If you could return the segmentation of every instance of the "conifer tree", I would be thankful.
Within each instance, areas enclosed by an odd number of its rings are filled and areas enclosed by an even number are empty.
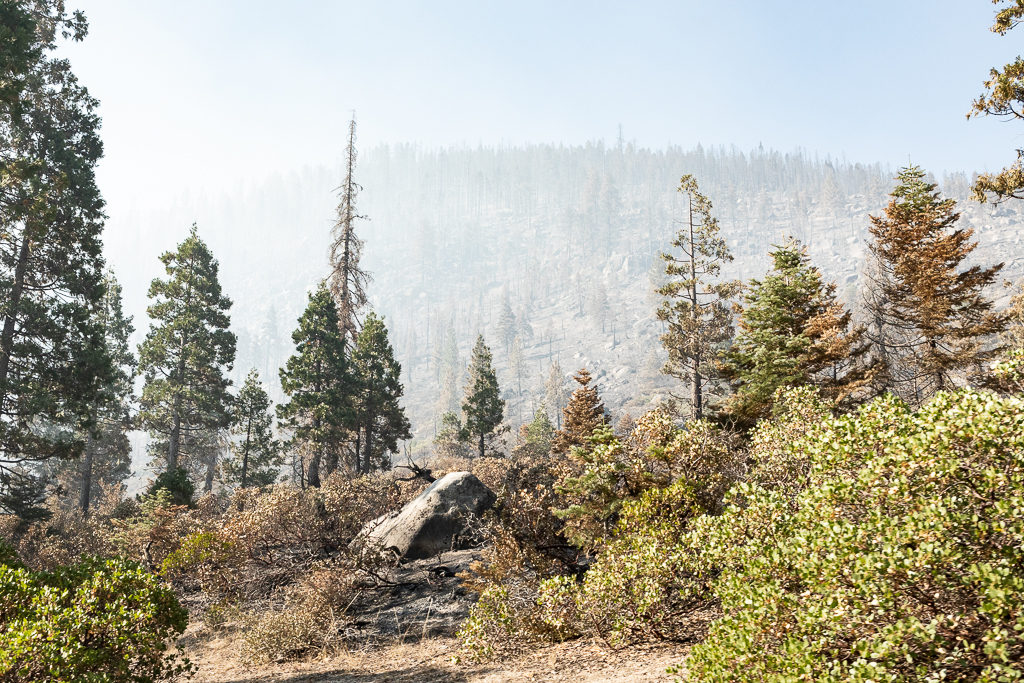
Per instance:
[[[732,336],[732,321],[728,301],[741,289],[738,281],[717,282],[722,264],[733,260],[727,244],[719,235],[718,221],[711,215],[712,205],[709,199],[699,192],[697,181],[690,175],[683,175],[678,190],[687,196],[687,217],[672,243],[682,254],[676,255],[661,253],[670,280],[656,291],[665,298],[657,312],[658,319],[667,323],[667,330],[660,338],[669,355],[664,372],[689,384],[689,400],[692,419],[703,417],[706,391],[718,377],[716,361],[720,348]]]
[[[293,433],[289,446],[310,455],[306,474],[308,485],[319,488],[321,481],[321,466],[327,461],[337,462],[340,458],[355,416],[352,401],[352,380],[345,352],[345,344],[338,321],[338,311],[326,284],[322,282],[316,291],[310,294],[308,305],[292,335],[296,350],[280,371],[281,387],[290,400],[276,409],[282,424]]]
[[[548,376],[545,382],[545,393],[544,402],[548,409],[552,411],[556,417],[556,428],[561,429],[562,412],[569,398],[569,393],[565,385],[565,377],[557,360],[550,365]]]
[[[88,29],[82,13],[67,14],[61,1],[5,2],[0,57],[0,175],[3,184],[0,194],[0,495],[18,507],[11,497],[37,489],[33,464],[52,458],[73,458],[80,455],[100,388],[110,383],[111,364],[105,353],[102,325],[95,315],[103,296],[101,235],[104,204],[95,180],[95,167],[102,154],[96,100],[78,82],[67,60],[54,57],[58,34],[79,41]]]
[[[349,133],[346,151],[346,175],[339,189],[339,204],[337,208],[337,216],[333,229],[329,256],[331,271],[329,278],[330,290],[338,309],[337,314],[345,343],[354,343],[359,329],[359,312],[367,303],[366,287],[370,275],[359,266],[364,242],[356,235],[355,228],[356,221],[367,218],[356,211],[357,197],[362,188],[353,180],[356,161],[355,136],[356,123],[354,115],[349,124]]]
[[[443,342],[435,353],[434,359],[439,391],[438,395],[437,412],[443,415],[448,412],[457,413],[460,409],[458,382],[461,371],[455,330],[453,321],[450,321],[445,331]]]
[[[441,426],[433,440],[434,455],[441,457],[464,458],[469,456],[467,443],[462,434],[462,426],[458,414],[454,412],[445,412],[441,419]]]
[[[750,427],[759,419],[768,416],[775,390],[784,386],[814,385],[821,388],[823,394],[837,401],[846,400],[872,377],[871,369],[863,362],[869,347],[862,327],[849,328],[851,315],[835,298],[835,284],[825,282],[819,269],[811,264],[806,248],[793,239],[769,252],[774,266],[763,280],[751,280],[745,292],[739,318],[740,331],[724,358],[722,372],[733,384],[735,392],[726,403],[725,412],[743,427]]]
[[[983,292],[995,279],[1003,264],[984,268],[977,265],[963,268],[963,263],[978,245],[970,240],[974,230],[955,227],[959,218],[953,199],[943,199],[934,184],[926,181],[924,171],[915,165],[902,169],[883,217],[870,217],[872,266],[868,273],[871,280],[866,296],[866,307],[873,321],[869,337],[884,360],[890,388],[913,405],[919,405],[935,392],[966,384],[998,351],[987,339],[1005,329],[1006,317],[993,311],[993,303]]]
[[[504,294],[502,306],[497,323],[497,330],[499,338],[507,354],[517,333],[517,321],[511,305],[508,291],[506,290]]]
[[[492,353],[485,343],[482,335],[479,335],[473,350],[468,370],[468,376],[462,408],[464,419],[462,426],[462,435],[465,440],[473,439],[477,444],[479,457],[485,457],[487,439],[496,435],[502,422],[505,403],[500,397],[500,392],[495,372],[492,363]]]
[[[97,484],[111,485],[122,482],[131,474],[131,445],[127,433],[132,427],[132,407],[134,400],[133,380],[135,376],[136,360],[130,346],[130,337],[134,330],[131,319],[123,314],[121,287],[112,272],[108,271],[104,279],[104,296],[97,315],[103,330],[107,354],[112,361],[113,373],[97,398],[94,410],[95,424],[87,435],[85,448],[80,461],[71,463],[57,474],[65,487],[78,493],[78,506],[83,514],[88,514]]]
[[[967,115],[967,119],[990,115],[1005,119],[1024,119],[1024,58],[1018,56],[1015,60],[1000,69],[991,68],[989,79],[984,82],[985,92],[974,101]],[[1024,199],[1024,149],[1018,149],[1016,162],[995,174],[983,173],[978,176],[973,187],[972,198],[984,203],[992,196],[996,203],[1011,198]],[[991,31],[1003,36],[1024,20],[1024,4],[1019,0],[993,0],[993,4],[1006,5],[998,9]]]
[[[596,386],[591,386],[592,378],[590,372],[582,367],[573,377],[579,386],[572,394],[564,410],[563,427],[555,433],[551,446],[551,453],[567,454],[573,446],[588,446],[595,429],[600,426],[609,425],[610,421]]]
[[[167,280],[153,279],[148,295],[153,303],[146,309],[152,321],[146,339],[139,345],[139,368],[145,379],[141,400],[140,423],[155,439],[150,451],[165,463],[167,473],[182,466],[182,456],[208,460],[208,453],[189,452],[205,440],[198,432],[215,432],[226,427],[230,419],[230,383],[225,374],[234,363],[236,338],[229,330],[231,301],[222,292],[218,276],[219,265],[193,225],[188,236],[175,251],[166,252],[159,257],[165,268]],[[194,469],[198,463],[187,463]]]
[[[234,402],[230,434],[231,438],[231,456],[223,464],[225,482],[242,488],[267,486],[274,483],[283,462],[283,454],[280,443],[274,438],[272,427],[273,419],[270,413],[271,402],[260,380],[258,373],[254,367],[248,374]]]
[[[549,454],[555,433],[555,429],[548,415],[546,407],[542,404],[535,412],[532,421],[521,426],[519,436],[519,443],[512,454],[515,458],[536,458],[543,457]]]
[[[384,321],[371,312],[365,320],[351,354],[351,361],[358,389],[357,412],[357,429],[362,431],[363,458],[356,471],[367,473],[377,469],[385,469],[390,463],[389,454],[397,452],[399,441],[411,438],[410,424],[400,403],[404,388],[400,380],[402,367],[395,358]]]

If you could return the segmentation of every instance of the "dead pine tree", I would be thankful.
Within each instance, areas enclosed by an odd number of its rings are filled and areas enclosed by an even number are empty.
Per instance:
[[[367,303],[366,287],[371,276],[359,266],[364,241],[355,234],[355,222],[368,218],[356,211],[357,196],[363,188],[353,180],[357,155],[355,144],[356,121],[354,115],[349,124],[349,133],[346,151],[346,176],[338,189],[339,199],[337,217],[332,229],[329,259],[331,270],[328,280],[330,290],[338,309],[339,325],[347,346],[353,344],[359,329],[358,313]]]

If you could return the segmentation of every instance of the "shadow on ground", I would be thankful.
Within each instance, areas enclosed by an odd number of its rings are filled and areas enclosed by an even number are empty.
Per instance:
[[[433,666],[415,665],[405,668],[398,668],[390,671],[368,672],[360,672],[349,669],[340,669],[321,671],[314,674],[297,674],[289,676],[274,676],[270,678],[255,679],[241,678],[224,683],[250,683],[261,680],[271,681],[277,683],[465,683],[470,679],[461,672]]]

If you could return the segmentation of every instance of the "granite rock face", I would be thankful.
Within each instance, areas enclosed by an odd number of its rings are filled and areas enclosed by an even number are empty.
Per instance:
[[[469,535],[468,521],[492,507],[496,499],[495,494],[474,475],[468,472],[453,472],[434,482],[417,497],[399,511],[379,518],[365,525],[356,542],[394,551],[401,559],[410,560],[428,558],[461,546]]]

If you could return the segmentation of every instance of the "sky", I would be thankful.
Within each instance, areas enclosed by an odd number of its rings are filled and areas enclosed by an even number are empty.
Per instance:
[[[1015,147],[1024,145],[1024,123],[964,119],[990,68],[1010,61],[1019,52],[1020,32],[1001,37],[988,31],[994,10],[985,0],[861,0],[847,3],[795,0],[621,2],[434,0],[428,2],[373,0],[357,2],[184,0],[158,3],[117,0],[71,0],[90,20],[87,40],[62,48],[82,82],[100,99],[106,155],[98,173],[110,214],[152,208],[185,191],[215,193],[309,165],[336,164],[342,156],[347,118],[357,113],[360,147],[411,142],[423,145],[614,142],[621,126],[625,138],[645,147],[735,145],[741,149],[803,150],[848,160],[904,165],[909,159],[934,172],[995,170],[1013,161]]]

